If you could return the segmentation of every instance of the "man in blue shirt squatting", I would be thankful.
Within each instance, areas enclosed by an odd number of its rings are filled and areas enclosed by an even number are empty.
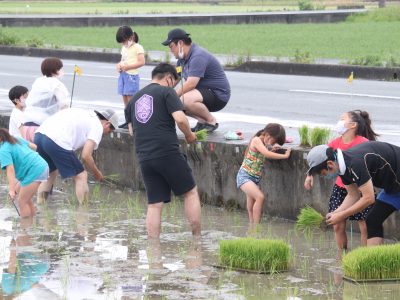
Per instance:
[[[225,73],[221,65],[215,57],[206,50],[193,43],[189,36],[190,34],[179,28],[170,31],[166,40],[162,44],[169,47],[172,54],[178,59],[177,66],[182,68],[182,76],[184,80],[184,84],[178,84],[176,91],[184,105],[185,113],[198,121],[192,131],[196,131],[205,129],[209,132],[215,131],[218,127],[217,119],[210,113],[219,111],[224,108],[230,99],[231,91],[230,86]]]

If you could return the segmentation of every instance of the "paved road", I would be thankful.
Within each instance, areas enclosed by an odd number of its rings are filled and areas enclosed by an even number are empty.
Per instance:
[[[354,109],[360,109],[367,110],[372,116],[375,129],[382,134],[381,139],[400,145],[400,83],[360,80],[355,80],[349,85],[345,79],[318,77],[277,75],[229,72],[227,74],[232,86],[232,98],[228,106],[221,112],[216,114],[221,125],[220,132],[237,129],[247,132],[249,136],[268,122],[278,121],[289,128],[289,134],[297,140],[297,128],[303,124],[308,124],[312,126],[333,126],[342,112]],[[63,80],[71,91],[73,66],[76,62],[83,70],[83,76],[77,78],[74,91],[73,106],[86,107],[97,107],[110,106],[117,110],[122,118],[123,114],[123,108],[122,101],[116,92],[116,85],[117,75],[114,69],[114,64],[64,60],[66,76]],[[7,95],[8,89],[14,85],[21,84],[30,87],[34,79],[40,75],[40,68],[41,58],[5,56],[0,56],[0,103],[2,108],[11,108],[11,104],[8,100]],[[145,67],[141,68],[142,86],[148,84],[152,67]]]

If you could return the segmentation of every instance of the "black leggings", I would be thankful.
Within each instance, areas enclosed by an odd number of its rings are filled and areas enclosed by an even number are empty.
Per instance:
[[[377,200],[374,205],[367,217],[366,220],[368,239],[376,237],[384,238],[383,229],[383,222],[397,209],[391,205],[381,201]]]

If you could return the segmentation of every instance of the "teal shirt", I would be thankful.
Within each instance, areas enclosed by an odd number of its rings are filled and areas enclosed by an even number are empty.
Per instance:
[[[29,148],[29,143],[25,140],[21,138],[17,138],[17,144],[12,144],[5,142],[0,143],[0,160],[1,168],[5,170],[8,165],[14,165],[16,179],[21,182],[21,186],[26,186],[33,182],[37,177],[43,173],[48,166],[45,160],[36,152]]]

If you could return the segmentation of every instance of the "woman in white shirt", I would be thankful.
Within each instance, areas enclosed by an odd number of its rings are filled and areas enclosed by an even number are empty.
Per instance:
[[[43,122],[46,119],[60,110],[69,107],[69,94],[67,88],[60,80],[63,76],[63,62],[58,58],[51,57],[43,60],[41,67],[43,77],[37,78],[34,83],[26,101],[26,107],[24,111],[24,124],[22,132],[22,137],[29,141],[33,142],[35,131]]]

